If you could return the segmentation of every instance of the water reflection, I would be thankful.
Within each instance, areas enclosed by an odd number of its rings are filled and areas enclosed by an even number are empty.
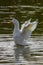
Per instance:
[[[43,65],[43,36],[34,36],[30,38],[31,40],[29,41],[29,46],[25,46],[25,47],[24,46],[15,45],[15,43],[13,41],[12,35],[9,34],[9,35],[8,34],[2,34],[2,35],[0,35],[0,65],[2,64],[2,65],[5,65],[5,62],[7,65],[16,65],[17,64],[17,65],[21,65],[22,64],[22,65],[24,64],[24,65]],[[3,63],[3,64],[2,64]]]
[[[23,58],[29,61],[30,59],[30,53],[29,46],[24,46],[16,45],[15,54],[15,58],[18,63],[20,56],[21,56],[25,57]]]

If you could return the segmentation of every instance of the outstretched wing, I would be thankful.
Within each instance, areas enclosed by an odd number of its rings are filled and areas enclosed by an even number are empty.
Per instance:
[[[25,24],[21,32],[22,37],[24,37],[22,38],[27,40],[30,36],[32,32],[36,29],[38,23],[36,18],[36,21],[32,22],[33,23],[30,22],[29,24]]]
[[[30,24],[31,18],[27,21],[26,20],[24,24],[22,24],[20,32],[21,30],[21,33],[24,29],[26,27]]]

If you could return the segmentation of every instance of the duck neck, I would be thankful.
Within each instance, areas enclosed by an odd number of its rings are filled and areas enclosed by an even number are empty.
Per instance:
[[[16,37],[17,33],[18,35],[19,29],[19,25],[17,24],[18,25],[14,25],[13,35],[14,33]]]
[[[19,23],[15,24],[14,25],[14,30],[19,30]]]

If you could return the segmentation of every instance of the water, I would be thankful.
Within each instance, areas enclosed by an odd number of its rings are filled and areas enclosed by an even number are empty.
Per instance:
[[[9,2],[11,1],[0,1],[0,65],[43,65],[43,2],[41,1],[42,2],[38,1],[29,1],[25,0],[23,3],[23,0],[18,1],[20,0],[13,2],[14,1]],[[33,21],[37,19],[39,20],[38,23],[38,25],[36,29],[33,33],[31,37],[32,38],[29,38],[28,42],[29,44],[30,45],[25,47],[21,46],[16,46],[13,40],[12,34],[13,30],[13,24],[9,21],[9,17],[13,15],[14,17],[14,18],[18,19],[20,24],[20,28],[22,24],[23,23],[30,18],[32,18],[32,22]]]
[[[14,19],[15,17],[18,21],[19,19],[20,27],[22,26],[20,25],[29,19],[32,18],[32,22],[37,19],[38,19],[38,26],[36,30],[35,31],[36,35],[38,33],[39,34],[43,34],[43,7],[41,6],[35,5],[37,6],[29,5],[22,5],[18,4],[20,5],[16,5],[12,6],[14,5],[6,6],[0,6],[0,33],[4,33],[2,34],[8,33],[8,34],[12,33],[13,29],[13,24],[9,21],[10,17],[10,16],[14,16]]]
[[[14,42],[11,34],[0,34],[0,65],[43,65],[43,36],[31,36],[31,38],[29,40],[31,39],[32,40],[28,42],[29,44],[30,45],[25,47],[21,46],[15,46],[15,43]]]

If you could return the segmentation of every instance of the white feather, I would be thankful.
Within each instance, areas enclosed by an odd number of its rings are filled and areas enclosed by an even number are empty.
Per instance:
[[[31,23],[26,26],[24,26],[23,30],[21,32],[22,35],[25,40],[29,39],[29,38],[34,30],[36,29],[38,23],[36,18],[36,21],[32,22],[33,23],[29,22]]]
[[[37,23],[38,23],[36,18],[36,21],[32,22],[32,23],[30,22],[31,20],[30,18],[28,21],[25,21],[25,23],[21,26],[21,30],[19,29],[19,23],[18,20],[16,20],[16,19],[12,18],[12,21],[13,22],[15,27],[14,26],[13,37],[14,37],[14,42],[15,42],[15,44],[24,45],[24,46],[29,44],[27,44],[27,42],[25,40],[27,40],[31,34],[36,28],[37,27]],[[24,39],[26,39],[24,40]]]
[[[28,21],[24,21],[26,22],[22,24],[20,32],[21,31],[22,32],[24,28],[25,27],[29,25],[31,20],[31,17]]]

